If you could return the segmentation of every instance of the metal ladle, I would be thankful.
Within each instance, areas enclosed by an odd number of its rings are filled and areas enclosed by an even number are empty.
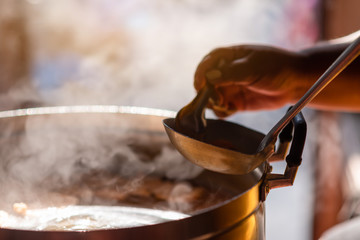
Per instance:
[[[231,174],[246,174],[257,168],[275,154],[275,145],[279,134],[292,119],[321,91],[360,54],[360,36],[351,44],[345,50],[305,94],[279,121],[266,135],[237,124],[221,120],[205,120],[204,111],[213,90],[211,86],[204,87],[198,94],[193,101],[179,111],[175,119],[173,118],[165,119],[163,123],[170,140],[180,153],[190,161],[206,169],[222,173]]]

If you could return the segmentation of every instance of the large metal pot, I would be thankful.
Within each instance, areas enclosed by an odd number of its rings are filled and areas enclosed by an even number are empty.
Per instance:
[[[268,161],[249,173],[241,176],[221,174],[205,170],[192,181],[210,188],[214,191],[225,191],[229,196],[226,201],[204,209],[190,213],[187,217],[177,220],[172,220],[150,225],[134,227],[86,231],[43,231],[0,228],[0,239],[78,239],[200,239],[265,239],[264,220],[264,200],[270,188],[281,186],[287,176],[270,174],[271,168]],[[27,121],[35,122],[33,129],[40,134],[50,128],[57,128],[70,134],[77,134],[77,129],[87,130],[94,129],[99,129],[119,135],[129,134],[148,137],[152,141],[160,141],[168,144],[168,139],[163,129],[162,120],[166,117],[173,117],[176,113],[160,110],[143,108],[110,106],[75,106],[71,107],[56,107],[25,109],[12,111],[0,112],[0,153],[2,157],[11,155],[12,151],[7,143],[16,144],[18,138],[24,133]],[[2,176],[0,185],[4,183],[7,179]],[[46,142],[50,147],[58,142]],[[39,166],[37,170],[41,171],[43,167]]]

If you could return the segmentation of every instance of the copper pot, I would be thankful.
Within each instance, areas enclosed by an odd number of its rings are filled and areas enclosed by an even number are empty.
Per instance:
[[[222,191],[228,194],[226,200],[209,207],[189,213],[187,217],[176,220],[171,220],[149,225],[132,227],[82,231],[60,231],[24,230],[13,228],[0,228],[0,239],[114,239],[239,239],[265,239],[264,221],[264,200],[270,188],[280,186],[277,182],[282,182],[285,175],[275,175],[270,173],[271,167],[267,161],[256,169],[245,175],[225,175],[206,170],[191,180],[199,185],[210,188],[214,191]],[[37,108],[0,112],[1,142],[0,155],[9,154],[8,142],[16,143],[16,139],[24,133],[26,122],[33,121],[35,132],[40,134],[50,128],[57,128],[70,134],[76,134],[76,129],[101,129],[116,135],[129,134],[135,134],[139,136],[146,136],[157,141],[169,142],[163,128],[162,121],[165,117],[173,117],[175,113],[161,110],[144,108],[109,106],[75,106],[71,107],[59,107]],[[58,144],[54,141],[46,144]],[[1,181],[7,181],[3,177]]]

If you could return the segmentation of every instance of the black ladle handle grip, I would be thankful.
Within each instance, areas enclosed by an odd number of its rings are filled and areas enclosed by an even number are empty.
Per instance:
[[[344,51],[333,63],[324,73],[304,95],[280,120],[269,132],[264,138],[261,143],[258,149],[258,152],[262,151],[266,146],[276,139],[279,134],[286,125],[320,92],[339,74],[355,59],[359,56],[360,52],[360,36],[355,41],[348,46]]]
[[[300,111],[293,119],[291,123],[288,123],[294,126],[293,138],[291,144],[290,150],[288,156],[287,154],[286,160],[288,167],[296,167],[301,166],[303,149],[305,144],[307,129],[307,125],[302,113]]]
[[[289,122],[284,128],[279,135],[280,144],[281,143],[291,142],[293,138],[293,123],[291,122]]]

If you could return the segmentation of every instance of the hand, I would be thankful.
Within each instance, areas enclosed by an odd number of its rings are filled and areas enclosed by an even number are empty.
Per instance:
[[[198,91],[204,87],[207,82],[214,86],[215,90],[215,94],[210,99],[208,107],[212,108],[218,116],[224,117],[238,111],[249,110],[272,109],[281,107],[286,104],[294,101],[297,96],[300,89],[298,81],[302,62],[302,55],[299,53],[291,52],[277,48],[267,46],[253,45],[244,45],[232,47],[215,49],[206,56],[200,63],[195,74],[195,87]]]

